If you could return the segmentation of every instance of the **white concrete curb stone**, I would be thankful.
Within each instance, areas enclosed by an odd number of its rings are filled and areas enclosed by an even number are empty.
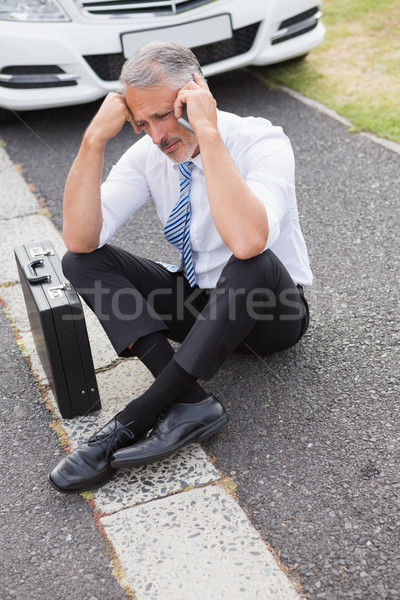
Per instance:
[[[208,486],[142,505],[101,519],[106,532],[117,551],[127,575],[126,582],[134,581],[137,598],[149,600],[229,600],[233,599],[260,600],[274,599],[290,600],[296,597],[290,583],[266,548],[264,543],[233,498],[219,486]]]

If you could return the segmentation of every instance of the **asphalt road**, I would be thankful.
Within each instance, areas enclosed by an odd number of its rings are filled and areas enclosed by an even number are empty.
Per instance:
[[[230,414],[230,424],[223,432],[205,444],[206,451],[217,458],[217,467],[236,480],[239,502],[308,599],[400,599],[400,410],[399,399],[400,325],[399,320],[400,156],[362,136],[347,132],[344,126],[278,90],[269,90],[247,72],[236,72],[209,80],[220,108],[244,115],[261,115],[282,126],[292,141],[296,157],[299,212],[316,282],[308,294],[312,319],[308,333],[295,348],[263,359],[233,356],[205,387],[219,397]],[[24,122],[2,127],[0,134],[12,159],[22,167],[23,175],[46,204],[56,225],[61,229],[61,201],[65,178],[77,150],[80,138],[97,105],[25,114]],[[166,246],[154,210],[150,204],[119,232],[114,242],[155,259],[165,256]],[[25,372],[10,382],[7,394],[24,398],[24,410],[12,417],[7,411],[7,429],[24,428],[32,410],[36,420],[30,421],[25,440],[43,431],[49,420],[39,409],[25,406],[35,398]],[[105,173],[135,138],[128,126],[107,147]],[[73,523],[77,511],[86,511],[83,500],[67,498],[59,501],[69,522]],[[47,464],[56,444],[36,447],[36,460]],[[41,471],[35,471],[36,485],[42,488]],[[21,359],[15,354],[10,357],[10,366]],[[97,593],[102,598],[118,598],[112,595]],[[15,494],[22,482],[14,480]],[[90,527],[88,515],[83,526]]]
[[[91,509],[80,496],[55,495],[47,482],[47,474],[59,457],[63,456],[58,440],[50,428],[50,415],[40,401],[40,394],[32,378],[29,368],[22,355],[6,317],[0,312],[1,369],[0,376],[0,439],[1,443],[0,464],[1,481],[0,496],[0,600],[126,600],[125,593],[111,574],[112,568],[107,554],[105,541],[95,523]]]

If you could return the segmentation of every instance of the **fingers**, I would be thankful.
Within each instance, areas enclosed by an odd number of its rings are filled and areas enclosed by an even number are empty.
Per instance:
[[[209,90],[209,88],[206,82],[199,74],[195,73],[193,75],[193,79],[196,84],[200,87],[204,89]]]
[[[112,92],[107,95],[106,100],[110,97],[110,103],[113,102],[115,106],[120,107],[118,108],[124,112],[125,121],[129,122],[133,129],[136,134],[140,134],[142,132],[142,128],[138,127],[135,122],[133,115],[129,107],[123,94],[115,93]]]
[[[93,119],[89,127],[92,132],[102,139],[107,140],[115,136],[122,128],[126,121],[132,122],[133,118],[126,104],[124,96],[123,95],[112,92],[107,95],[100,108]]]
[[[199,74],[195,73],[192,74],[193,79],[187,82],[181,89],[184,90],[197,90],[200,88],[204,90],[210,91],[208,86],[206,82]]]
[[[176,99],[174,105],[174,111],[176,118],[180,118],[182,115],[182,108],[184,104],[188,104],[191,97],[194,99],[194,95],[196,92],[205,91],[211,94],[211,93],[207,84],[201,76],[197,73],[193,73],[193,79],[187,82],[179,91]]]
[[[193,81],[189,82],[178,91],[174,106],[174,114],[178,120],[182,115],[182,109],[185,104],[187,107],[187,111],[188,119],[195,133],[206,128],[217,127],[217,121],[216,102],[207,84],[201,77],[194,74]]]
[[[142,128],[137,126],[134,120],[133,114],[132,113],[127,103],[126,102],[125,97],[124,100],[126,108],[126,121],[129,122],[133,129],[136,134],[138,135],[142,132]]]
[[[124,96],[114,92],[112,92],[107,95],[102,104],[97,114],[107,116],[109,117],[110,115],[117,116],[117,115],[124,116],[128,120],[130,112],[126,104]]]
[[[178,92],[176,99],[174,103],[174,114],[177,119],[179,119],[182,115],[182,111],[183,105],[187,104],[188,102],[189,96],[189,92],[187,89],[183,88]]]

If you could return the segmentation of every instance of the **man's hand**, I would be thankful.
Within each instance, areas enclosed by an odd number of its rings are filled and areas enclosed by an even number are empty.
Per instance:
[[[123,95],[116,93],[109,93],[106,97],[97,113],[86,130],[86,134],[93,136],[104,143],[116,135],[122,128],[127,121],[132,125],[136,133],[140,133],[134,125],[132,115],[126,103]]]
[[[198,75],[194,72],[193,80],[189,82],[179,90],[174,105],[174,111],[176,118],[180,118],[182,114],[182,106],[186,103],[188,117],[191,125],[194,130],[196,135],[205,129],[210,130],[217,131],[217,121],[216,102],[210,91],[206,82]]]

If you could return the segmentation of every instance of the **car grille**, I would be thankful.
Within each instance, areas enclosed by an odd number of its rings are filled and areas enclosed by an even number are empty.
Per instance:
[[[260,23],[256,23],[233,31],[233,36],[229,39],[197,47],[191,48],[202,66],[209,65],[236,56],[246,53],[252,46],[259,27]],[[113,54],[89,55],[84,57],[99,78],[108,81],[113,81],[118,79],[123,65],[126,59],[122,53],[117,53]]]
[[[136,15],[143,14],[147,15],[152,14],[158,15],[175,14],[209,3],[214,0],[141,0],[137,1],[133,0],[80,0],[80,7],[87,13],[95,15]]]

